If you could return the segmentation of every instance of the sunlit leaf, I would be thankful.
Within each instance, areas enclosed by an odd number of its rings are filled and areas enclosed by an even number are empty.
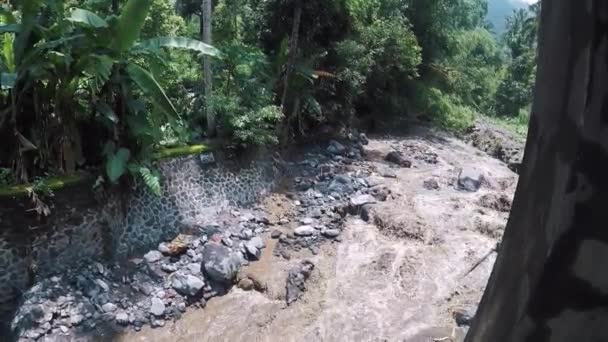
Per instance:
[[[90,11],[83,9],[78,8],[74,8],[71,12],[67,20],[78,23],[82,23],[95,28],[104,28],[108,27],[108,23],[103,19],[96,14]]]
[[[140,48],[157,49],[162,47],[169,48],[174,48],[185,49],[198,52],[202,55],[217,56],[220,54],[219,50],[212,46],[204,43],[200,41],[188,38],[182,37],[157,37],[159,38],[148,39],[136,45]]]

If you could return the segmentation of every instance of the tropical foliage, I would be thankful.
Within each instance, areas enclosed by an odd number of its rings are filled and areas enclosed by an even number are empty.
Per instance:
[[[530,105],[534,78],[538,6],[515,12],[507,22],[505,34],[498,38],[489,32],[486,0],[214,0],[211,27],[214,47],[200,42],[205,22],[200,0],[20,0],[4,6],[0,12],[0,76],[2,88],[0,92],[0,183],[29,182],[48,174],[70,174],[81,169],[101,170],[107,184],[121,183],[134,176],[147,184],[150,190],[159,194],[161,181],[151,162],[153,151],[163,145],[185,144],[205,137],[205,132],[216,131],[225,143],[241,148],[281,143],[315,135],[318,129],[330,127],[337,130],[369,119],[383,122],[395,117],[417,116],[459,133],[471,127],[476,115],[520,116]],[[211,56],[207,77],[212,78],[213,90],[204,92],[202,56]],[[216,129],[208,131],[206,113],[211,108],[214,114]]]

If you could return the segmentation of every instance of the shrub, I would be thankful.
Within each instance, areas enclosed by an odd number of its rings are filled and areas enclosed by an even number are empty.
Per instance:
[[[414,35],[406,21],[400,18],[377,19],[372,25],[360,28],[358,36],[337,44],[335,51],[340,65],[338,76],[348,95],[343,104],[346,111],[354,113],[354,106],[363,107],[375,113],[400,114],[405,106],[406,90],[408,81],[418,76],[417,68],[421,61],[421,50]]]
[[[474,111],[469,107],[462,104],[456,96],[444,93],[439,89],[427,86],[419,83],[416,87],[415,96],[415,104],[416,108],[424,113],[434,122],[444,128],[454,132],[461,133],[473,126],[475,115]]]

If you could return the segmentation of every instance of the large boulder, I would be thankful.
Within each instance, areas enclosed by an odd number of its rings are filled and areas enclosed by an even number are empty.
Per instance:
[[[232,252],[230,249],[217,243],[209,242],[203,250],[203,260],[201,268],[208,278],[214,281],[225,284],[232,284],[241,266],[241,260],[237,254]]]

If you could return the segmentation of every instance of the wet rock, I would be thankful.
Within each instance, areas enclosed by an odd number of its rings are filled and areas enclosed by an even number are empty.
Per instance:
[[[338,142],[334,140],[330,141],[329,145],[326,150],[328,152],[333,155],[339,155],[343,154],[348,150],[345,146]]]
[[[129,317],[127,313],[125,312],[120,312],[116,314],[115,319],[117,324],[122,325],[128,325],[129,323]]]
[[[104,292],[108,292],[110,289],[109,285],[104,281],[101,279],[96,279],[96,283],[101,287]]]
[[[474,168],[468,167],[464,167],[459,174],[457,183],[458,189],[467,191],[471,192],[475,192],[479,190],[483,181],[484,181],[484,177],[480,170]]]
[[[203,263],[202,268],[207,276],[211,279],[218,282],[226,284],[231,284],[236,276],[241,265],[239,257],[231,252],[231,250],[224,246],[214,243],[207,244],[203,250]]]
[[[165,325],[165,321],[161,319],[153,319],[151,322],[151,327],[154,328],[163,327]]]
[[[397,151],[391,151],[393,152],[389,152],[385,157],[385,161],[398,165],[402,167],[410,168],[412,166],[412,162],[411,161],[406,159],[401,152]]]
[[[361,205],[360,215],[361,219],[367,222],[368,222],[373,219],[374,213],[374,206],[371,204],[366,204],[362,206]]]
[[[323,236],[331,238],[337,237],[341,233],[339,229],[323,229],[321,233]]]
[[[186,267],[186,268],[189,272],[193,274],[197,274],[201,272],[201,268],[200,264],[196,263],[189,263]]]
[[[144,259],[149,263],[154,263],[161,259],[162,259],[163,256],[162,253],[156,250],[154,250],[149,252],[144,255]]]
[[[369,140],[366,135],[365,133],[360,133],[358,136],[359,142],[363,145],[367,145],[369,144]]]
[[[114,312],[117,308],[117,306],[115,304],[111,303],[107,303],[102,305],[102,310],[107,313],[109,313]]]
[[[280,230],[276,229],[271,232],[271,238],[273,239],[277,239],[281,237],[282,233]]]
[[[314,269],[314,265],[311,261],[305,260],[298,265],[289,270],[286,285],[286,300],[288,305],[296,301],[306,289],[305,284]]]
[[[303,218],[299,221],[304,225],[310,225],[314,223],[314,219],[312,218],[306,217],[308,218]]]
[[[160,299],[156,297],[152,297],[151,304],[149,312],[153,315],[157,317],[160,317],[164,315],[165,310],[165,306],[164,302]]]
[[[80,314],[73,314],[75,315],[71,315],[69,321],[71,325],[76,326],[80,324],[84,320],[84,316]]]
[[[165,264],[161,265],[161,270],[168,273],[172,273],[176,271],[177,271],[177,267],[175,265],[169,264]]]
[[[457,309],[453,311],[453,316],[458,326],[470,326],[471,323],[473,319],[473,315],[470,314],[467,310],[461,309]]]
[[[309,225],[304,225],[299,227],[298,227],[294,230],[294,234],[297,236],[311,236],[311,235],[315,234],[315,228]]]
[[[203,288],[205,284],[203,280],[195,276],[191,275],[186,275],[181,273],[177,273],[173,275],[171,286],[179,293],[183,295],[190,296],[196,296]]]
[[[259,260],[261,253],[261,251],[254,246],[250,244],[245,244],[245,250],[247,254],[250,258],[250,260]]]
[[[424,180],[423,185],[424,188],[428,190],[435,190],[439,189],[439,184],[437,180],[433,178],[428,178],[430,179]]]

